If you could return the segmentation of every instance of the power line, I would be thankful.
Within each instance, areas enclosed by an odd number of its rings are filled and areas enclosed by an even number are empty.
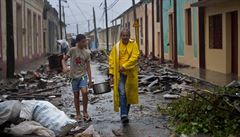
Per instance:
[[[75,4],[74,5],[78,8],[80,12],[86,20],[88,20],[86,16],[81,9],[77,3],[77,1],[75,0],[71,0],[74,1]]]
[[[109,10],[115,6],[119,1],[120,0],[116,0],[106,9]]]
[[[75,15],[74,14],[72,10],[69,5],[68,3],[69,8],[68,6],[68,8],[70,11],[74,20],[76,21],[76,24],[78,22]]]

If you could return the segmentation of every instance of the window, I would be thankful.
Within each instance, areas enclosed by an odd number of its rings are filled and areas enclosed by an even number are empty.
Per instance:
[[[187,9],[185,11],[185,35],[186,39],[184,40],[186,40],[186,44],[188,45],[192,45],[192,17],[191,8]]]
[[[159,22],[160,20],[160,0],[156,0],[156,21]]]
[[[214,15],[209,17],[209,48],[212,49],[222,49],[222,14],[217,14],[219,15]]]

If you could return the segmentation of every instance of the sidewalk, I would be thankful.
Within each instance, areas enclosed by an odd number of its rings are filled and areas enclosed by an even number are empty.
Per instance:
[[[214,85],[221,86],[225,86],[234,80],[240,80],[240,78],[231,74],[225,74],[209,70],[203,70],[203,69],[188,67],[190,68],[183,68],[173,69],[171,68],[170,70],[192,77],[205,81],[206,81]]]

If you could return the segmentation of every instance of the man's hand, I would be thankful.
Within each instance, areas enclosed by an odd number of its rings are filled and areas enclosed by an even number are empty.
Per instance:
[[[122,67],[120,67],[119,72],[121,73],[125,71],[125,69],[122,65]]]

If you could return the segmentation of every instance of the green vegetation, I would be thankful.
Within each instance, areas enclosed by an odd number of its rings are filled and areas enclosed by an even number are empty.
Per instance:
[[[205,92],[196,92],[195,94],[188,97],[183,97],[170,103],[167,108],[167,112],[170,117],[169,123],[171,128],[177,133],[180,134],[192,135],[201,134],[209,134],[212,136],[217,137],[240,136],[240,114],[239,110],[240,98],[236,96],[236,93],[240,93],[239,89],[233,88],[217,88],[213,94]],[[157,109],[160,111],[160,108]]]

